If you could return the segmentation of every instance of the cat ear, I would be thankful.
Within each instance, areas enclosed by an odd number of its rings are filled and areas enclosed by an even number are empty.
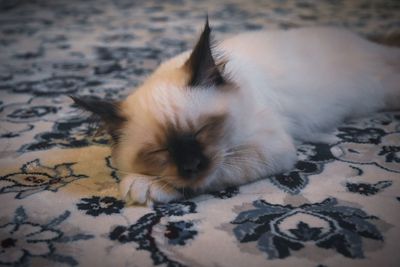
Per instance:
[[[87,97],[80,97],[80,98],[73,96],[69,96],[79,107],[92,113],[96,117],[100,119],[104,123],[104,127],[109,133],[113,138],[116,142],[117,136],[117,132],[121,125],[126,119],[120,112],[120,110],[118,102],[109,101],[105,100],[101,100]]]
[[[189,72],[190,76],[189,80],[188,85],[192,86],[196,86],[219,85],[226,83],[223,78],[213,57],[211,48],[210,39],[210,34],[211,30],[208,22],[208,18],[207,16],[203,31],[188,60],[185,62],[184,67]]]

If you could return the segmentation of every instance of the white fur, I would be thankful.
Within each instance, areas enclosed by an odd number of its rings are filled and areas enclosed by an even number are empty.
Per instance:
[[[370,42],[346,30],[334,28],[306,28],[286,31],[279,31],[248,33],[236,36],[221,43],[219,47],[229,58],[227,69],[235,80],[246,93],[248,97],[252,97],[259,109],[267,107],[285,124],[285,128],[293,138],[313,141],[315,133],[319,133],[330,130],[347,117],[365,115],[386,107],[390,100],[392,107],[400,107],[400,50],[381,46]]]
[[[220,43],[213,52],[222,53],[227,61],[224,72],[230,76],[235,88],[225,91],[213,87],[196,89],[185,88],[185,73],[179,70],[189,55],[188,51],[162,64],[147,81],[124,102],[124,112],[130,119],[120,144],[112,154],[120,170],[131,172],[131,162],[141,145],[153,142],[154,120],[164,122],[176,115],[183,124],[190,120],[195,121],[202,115],[226,112],[230,114],[229,121],[230,130],[226,137],[219,142],[216,160],[220,163],[200,186],[195,189],[205,190],[222,188],[228,185],[238,185],[266,176],[289,170],[293,167],[296,161],[295,143],[299,141],[327,141],[325,132],[331,130],[346,118],[368,114],[384,108],[400,108],[400,50],[379,45],[369,42],[345,29],[322,28],[308,28],[285,31],[254,32],[237,35]],[[138,192],[144,183],[133,183],[129,175],[121,184],[121,192],[126,196],[130,195],[134,202],[144,203],[146,197]],[[241,146],[256,147],[265,161],[261,162],[259,155],[252,151],[242,152],[242,156],[228,164],[223,159],[233,153],[232,148]],[[152,197],[163,203],[179,197],[178,193],[172,196],[160,193],[158,197]]]
[[[149,177],[144,175],[138,174],[126,175],[123,180],[119,184],[121,197],[125,200],[127,204],[144,204],[151,205],[155,202],[168,202],[182,197],[180,193],[176,192],[171,193],[164,190],[163,185],[155,182],[153,177]]]

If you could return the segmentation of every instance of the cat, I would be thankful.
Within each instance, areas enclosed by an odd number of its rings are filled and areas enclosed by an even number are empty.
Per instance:
[[[199,193],[223,189],[229,186],[245,184],[261,178],[291,170],[297,161],[296,144],[303,141],[320,142],[335,142],[329,132],[347,118],[361,116],[385,109],[395,109],[400,107],[400,49],[371,42],[347,30],[333,27],[320,27],[251,32],[236,35],[215,45],[211,41],[208,19],[194,48],[162,63],[144,83],[124,100],[117,102],[80,97],[72,97],[77,105],[91,112],[101,119],[112,138],[112,159],[119,170],[125,174],[119,185],[121,196],[127,203],[138,204],[165,203],[183,198],[186,192]]]

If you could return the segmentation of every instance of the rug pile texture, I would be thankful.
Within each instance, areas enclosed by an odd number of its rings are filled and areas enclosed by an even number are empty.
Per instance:
[[[264,179],[242,187],[235,187],[174,203],[151,207],[127,206],[119,198],[117,187],[121,175],[110,160],[109,135],[97,135],[92,121],[73,104],[68,95],[90,95],[117,100],[127,96],[162,61],[190,48],[197,39],[207,11],[216,41],[239,32],[266,29],[278,29],[315,25],[333,25],[342,26],[364,35],[387,33],[400,29],[400,3],[396,1],[282,1],[273,0],[219,1],[170,0],[166,1],[107,0],[65,1],[58,0],[12,1],[7,0],[0,3],[0,266],[290,266],[352,266],[400,266],[400,112],[374,113],[369,117],[344,123],[332,133],[340,140],[335,144],[305,143],[298,146],[299,161],[292,171]]]

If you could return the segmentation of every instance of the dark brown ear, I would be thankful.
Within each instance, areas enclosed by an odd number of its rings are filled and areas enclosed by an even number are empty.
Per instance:
[[[79,98],[74,96],[70,96],[71,98],[79,107],[92,113],[95,117],[100,119],[104,127],[116,142],[118,138],[118,131],[121,127],[122,123],[126,121],[126,119],[121,113],[119,109],[119,103],[105,100],[101,100],[88,97],[81,97]]]
[[[189,71],[190,75],[188,85],[193,86],[220,85],[226,82],[224,80],[220,73],[213,57],[211,48],[210,39],[210,34],[211,30],[207,18],[205,24],[204,29],[188,60],[185,62],[184,67]]]

